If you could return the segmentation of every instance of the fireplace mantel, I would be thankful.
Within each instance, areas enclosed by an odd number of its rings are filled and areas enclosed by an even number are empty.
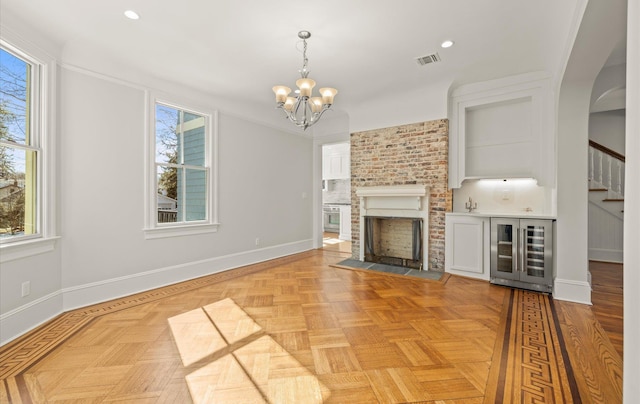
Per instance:
[[[356,194],[361,197],[377,197],[392,196],[415,197],[419,197],[427,195],[428,191],[428,187],[424,185],[399,185],[395,186],[380,186],[360,187],[356,190]]]
[[[422,219],[423,225],[422,227],[423,231],[422,237],[425,247],[429,245],[428,239],[429,235],[428,229],[429,207],[429,186],[418,184],[412,185],[377,186],[363,187],[357,187],[356,194],[360,199],[360,240],[365,240],[365,217],[406,218]],[[423,268],[428,268],[428,248],[423,248]],[[364,242],[360,242],[360,260],[364,261],[365,255],[364,246]]]
[[[422,200],[429,195],[429,188],[425,185],[397,185],[395,186],[382,186],[360,187],[356,189],[356,195],[361,199],[361,210],[371,210],[375,209],[392,210],[415,210],[420,211],[428,208],[428,197],[426,203]],[[399,214],[399,216],[406,216],[406,214]]]

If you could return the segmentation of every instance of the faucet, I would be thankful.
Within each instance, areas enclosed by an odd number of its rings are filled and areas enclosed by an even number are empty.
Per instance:
[[[470,196],[468,202],[465,202],[465,208],[469,210],[469,214],[470,212],[471,214],[472,210],[477,209],[477,202],[473,202],[472,198]]]

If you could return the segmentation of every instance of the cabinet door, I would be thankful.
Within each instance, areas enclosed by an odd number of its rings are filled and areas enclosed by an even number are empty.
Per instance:
[[[445,271],[453,274],[480,279],[489,280],[489,219],[481,217],[450,215],[447,215],[445,225]]]
[[[347,142],[343,144],[327,145],[323,146],[323,179],[346,179],[350,178],[350,146]]]
[[[521,252],[522,256],[521,271],[521,280],[526,282],[551,285],[552,276],[552,222],[548,220],[523,220],[520,221],[521,233]]]
[[[519,224],[519,219],[491,218],[491,277],[518,280],[520,279],[518,258]]]

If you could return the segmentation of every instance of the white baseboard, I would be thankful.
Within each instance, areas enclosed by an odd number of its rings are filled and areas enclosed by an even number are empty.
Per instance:
[[[485,271],[485,273],[472,272],[468,271],[455,269],[451,268],[447,268],[445,265],[445,272],[448,273],[455,275],[471,278],[483,280],[488,281],[490,280],[490,275],[489,271]]]
[[[624,255],[622,250],[616,250],[596,248],[589,248],[588,254],[589,260],[618,263],[623,263],[623,255]]]
[[[154,270],[102,281],[63,289],[64,303],[64,310],[67,311],[149,290],[216,273],[289,255],[312,249],[312,239],[233,254],[161,268]]]
[[[63,299],[62,292],[59,290],[5,313],[0,316],[0,347],[29,331],[54,318],[63,312]]]
[[[591,305],[591,287],[589,282],[576,281],[556,278],[554,281],[553,295],[554,299],[567,301],[584,304]]]
[[[5,313],[0,316],[0,346],[5,344],[64,312],[83,307],[200,277],[228,270],[306,251],[313,249],[313,241],[309,239],[296,242],[197,261],[153,270],[122,277],[66,288]]]

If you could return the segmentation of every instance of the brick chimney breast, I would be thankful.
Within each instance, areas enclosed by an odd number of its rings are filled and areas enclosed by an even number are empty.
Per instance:
[[[356,190],[361,187],[420,184],[427,186],[429,191],[428,238],[428,270],[444,271],[444,244],[445,212],[452,212],[452,191],[447,189],[448,177],[448,119],[437,120],[361,132],[351,133],[351,162],[352,244],[353,258],[359,259],[360,249],[360,198],[356,194]]]

